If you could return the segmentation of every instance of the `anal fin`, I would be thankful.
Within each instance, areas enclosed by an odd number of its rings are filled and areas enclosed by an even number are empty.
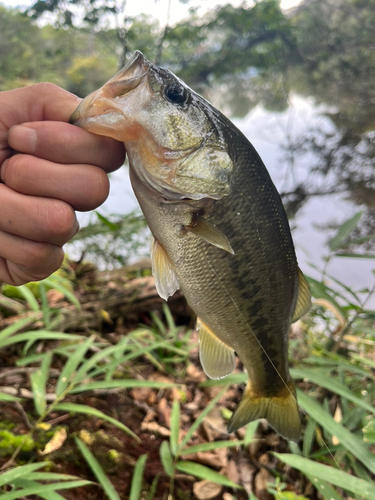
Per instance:
[[[152,273],[155,279],[156,288],[159,296],[166,300],[179,289],[179,280],[173,265],[167,253],[157,240],[153,239],[151,248],[152,268]]]
[[[196,220],[190,225],[186,226],[186,230],[190,231],[203,239],[209,243],[230,253],[234,254],[233,250],[228,239],[223,232],[222,232],[212,223],[202,217],[198,216]]]
[[[210,379],[221,379],[232,373],[235,367],[235,355],[233,349],[223,342],[198,318],[197,321],[197,327],[199,334],[199,351],[200,361],[205,372]]]
[[[292,322],[295,322],[307,313],[311,306],[311,298],[310,289],[308,284],[301,270],[298,268],[298,296],[296,305],[292,319]]]

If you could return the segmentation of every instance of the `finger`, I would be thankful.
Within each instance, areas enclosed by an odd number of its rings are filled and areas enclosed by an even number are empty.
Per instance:
[[[11,128],[8,134],[8,144],[16,151],[32,155],[58,163],[69,164],[90,164],[98,166],[109,172],[118,168],[123,164],[125,156],[125,152],[123,144],[108,138],[92,134],[78,127],[67,123],[57,122],[33,122],[15,126]]]
[[[61,247],[45,243],[25,239],[19,236],[0,231],[0,282],[7,283],[15,286],[19,286],[30,281],[37,281],[45,278],[58,269],[61,265],[64,257],[64,253]]]
[[[46,120],[53,121],[61,121],[68,122],[71,115],[81,101],[78,97],[55,85],[50,83],[41,83],[13,90],[6,92],[6,99],[0,105],[0,109],[2,120],[7,129],[16,124],[27,122],[42,121]]]
[[[0,184],[0,197],[2,204],[0,215],[0,230],[26,238],[31,240],[50,243],[61,246],[71,239],[78,230],[79,226],[74,211],[71,206],[60,200],[23,195],[12,190],[3,184]]]
[[[109,183],[107,175],[101,168],[90,165],[62,165],[28,155],[17,154],[4,162],[0,171],[1,179],[5,185],[21,194],[62,200],[72,206],[75,210],[86,211],[95,209],[105,201],[109,193]]]

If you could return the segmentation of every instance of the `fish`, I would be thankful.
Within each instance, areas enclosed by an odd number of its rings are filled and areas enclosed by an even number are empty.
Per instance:
[[[200,362],[207,376],[213,379],[222,379],[234,371],[237,354],[247,371],[249,380],[240,402],[229,420],[228,433],[233,432],[255,419],[265,418],[279,434],[289,440],[299,441],[301,422],[294,383],[289,372],[288,361],[288,336],[290,325],[306,313],[311,305],[309,286],[298,265],[288,222],[281,199],[262,160],[250,142],[231,121],[171,72],[149,61],[137,50],[126,66],[98,90],[87,96],[72,115],[70,122],[93,133],[110,137],[124,143],[128,157],[131,183],[153,237],[151,253],[153,273],[159,295],[166,300],[180,288],[197,317]]]

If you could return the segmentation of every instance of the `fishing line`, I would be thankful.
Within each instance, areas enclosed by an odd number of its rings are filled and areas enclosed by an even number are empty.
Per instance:
[[[218,274],[207,258],[208,257],[204,254],[206,261],[214,274],[219,281],[224,290],[239,313],[245,322],[248,328],[258,344],[264,353],[282,382],[287,389],[290,394],[297,404],[297,405],[308,420],[312,420],[306,411],[299,405],[296,396],[292,392],[283,378],[277,368],[257,337],[256,336],[244,315],[235,301],[230,294],[228,290]],[[340,471],[344,471],[343,470],[338,462],[335,458],[328,446],[328,445],[323,436],[322,437],[322,441],[325,448],[335,464]],[[355,494],[357,500],[359,500],[358,494]]]

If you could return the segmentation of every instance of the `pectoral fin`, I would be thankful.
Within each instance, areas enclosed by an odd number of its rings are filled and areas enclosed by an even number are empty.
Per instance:
[[[187,230],[193,233],[202,238],[209,243],[230,253],[235,254],[231,246],[227,237],[213,224],[207,220],[202,217],[198,217],[192,224],[186,227]]]
[[[163,299],[167,300],[169,296],[173,295],[179,288],[179,280],[173,265],[168,255],[164,249],[156,239],[153,239],[151,248],[152,268],[152,273],[155,278],[156,288],[158,293]]]
[[[220,340],[198,317],[197,322],[197,328],[199,332],[199,351],[200,361],[205,372],[210,379],[221,379],[232,373],[235,367],[235,355],[233,349]]]
[[[307,313],[311,306],[311,298],[310,289],[308,284],[300,269],[298,269],[298,276],[299,280],[298,291],[298,296],[296,305],[292,320],[292,322],[295,322]]]

